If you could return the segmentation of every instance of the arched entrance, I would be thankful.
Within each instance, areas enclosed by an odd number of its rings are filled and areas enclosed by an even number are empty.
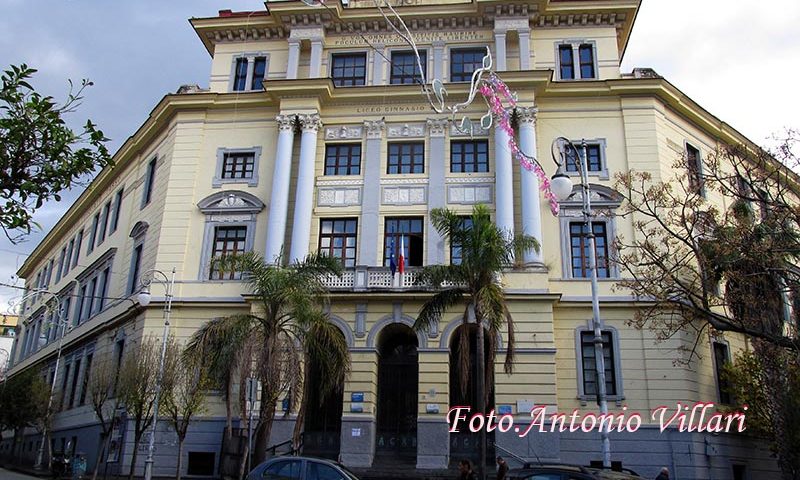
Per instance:
[[[344,379],[337,383],[337,388],[323,397],[318,388],[312,388],[306,413],[303,443],[303,455],[334,459],[338,459],[340,450],[340,444],[343,404]],[[310,380],[312,385],[319,385],[320,381],[321,370],[318,364],[311,362],[310,366]],[[339,333],[343,338],[344,336],[340,331]]]
[[[411,328],[404,324],[395,323],[387,326],[380,332],[378,339],[378,398],[377,409],[376,454],[376,463],[380,464],[388,458],[412,462],[416,460],[417,430],[418,365],[418,338]]]
[[[450,339],[450,359],[449,400],[451,406],[470,406],[471,412],[467,417],[480,411],[478,398],[477,365],[477,324],[472,324],[457,326]],[[463,427],[459,433],[450,433],[450,453],[451,463],[457,462],[462,459],[470,459],[474,464],[478,461],[480,454],[479,433],[473,433]],[[463,370],[461,356],[462,349],[461,336],[466,332],[469,351],[469,371],[467,375],[462,375]],[[487,462],[491,465],[494,460],[494,432],[487,432]],[[489,393],[485,414],[494,409],[494,382],[485,385]],[[484,335],[485,371],[493,367],[488,360],[488,353],[490,346],[488,335]],[[462,383],[466,376],[466,385]]]

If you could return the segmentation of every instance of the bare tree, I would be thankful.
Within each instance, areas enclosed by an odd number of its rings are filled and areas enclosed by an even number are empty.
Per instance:
[[[210,383],[200,363],[186,360],[179,355],[179,347],[173,343],[167,347],[173,351],[168,351],[167,357],[170,361],[165,368],[164,383],[170,385],[163,397],[163,408],[171,426],[177,435],[178,443],[178,458],[176,472],[176,479],[180,480],[182,475],[182,460],[183,446],[192,417],[201,414],[205,411],[206,396]]]
[[[116,401],[112,402],[112,393],[117,378],[112,363],[109,359],[103,359],[93,365],[87,385],[87,394],[94,413],[99,422],[101,428],[99,453],[94,468],[92,480],[96,480],[100,465],[106,453],[107,443],[113,427],[113,422],[116,409]]]

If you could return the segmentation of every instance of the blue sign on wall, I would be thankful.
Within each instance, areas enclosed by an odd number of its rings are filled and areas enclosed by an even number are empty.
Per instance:
[[[508,415],[512,414],[512,405],[499,405],[498,408],[498,414],[503,415]]]
[[[354,392],[352,393],[351,394],[351,402],[364,402],[364,392]]]

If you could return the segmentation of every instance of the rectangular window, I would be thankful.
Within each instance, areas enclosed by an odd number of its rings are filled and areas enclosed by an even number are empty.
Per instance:
[[[89,255],[94,249],[98,231],[100,215],[99,212],[94,215],[92,222],[90,238],[88,239],[87,250],[87,255]]]
[[[150,203],[152,196],[152,192],[154,184],[156,164],[157,159],[155,156],[148,164],[146,172],[142,201],[142,209]]]
[[[450,247],[450,263],[453,265],[461,265],[463,258],[461,245],[458,243],[451,242]],[[463,222],[464,229],[468,230],[472,228],[472,217],[461,217]]]
[[[450,82],[466,82],[471,80],[472,75],[475,70],[482,67],[483,59],[487,52],[485,48],[468,48],[464,49],[450,49]]]
[[[69,405],[68,398],[69,394],[67,389],[69,385],[69,377],[71,370],[71,365],[66,363],[64,370],[61,389],[62,396],[61,403],[61,410],[65,410],[67,405]]]
[[[139,278],[141,265],[143,245],[139,244],[134,248],[131,265],[130,271],[129,288],[129,295],[137,291],[139,287]]]
[[[81,364],[81,360],[79,357],[75,362],[71,384],[71,388],[66,397],[66,408],[70,408],[73,404],[75,399],[75,395],[78,393],[77,390],[79,383],[79,377]]]
[[[70,240],[67,249],[67,253],[65,258],[65,262],[63,272],[63,276],[66,276],[70,269],[71,264],[73,255],[73,251],[75,242],[74,238]]]
[[[97,293],[97,311],[100,312],[105,305],[108,290],[108,286],[110,279],[110,273],[111,268],[107,267],[100,275],[99,279],[100,277]]]
[[[83,376],[81,387],[80,395],[78,405],[81,406],[85,404],[90,378],[91,373],[91,369],[93,358],[93,353],[88,353],[86,357],[86,364]]]
[[[404,250],[403,254],[406,266],[422,266],[423,262],[424,238],[424,234],[423,225],[424,221],[423,217],[401,217],[399,218],[386,218],[385,222],[384,243],[384,266],[390,266],[392,256],[394,256],[395,262],[399,262],[399,258],[401,243],[403,244]]]
[[[64,273],[64,269],[65,265],[64,265],[66,254],[66,246],[62,248],[60,253],[57,272],[56,275],[56,283],[58,283],[62,277]]]
[[[263,90],[263,81],[265,77],[267,64],[266,57],[256,57],[254,61],[254,68],[252,81],[251,86],[251,90]]]
[[[591,79],[595,78],[594,55],[594,50],[592,45],[588,44],[583,44],[579,46],[579,65],[582,79]]]
[[[584,396],[597,396],[597,374],[595,356],[594,331],[581,331],[581,360],[582,364]],[[603,343],[603,351],[606,391],[606,395],[617,395],[616,383],[615,358],[613,349],[611,331],[602,331],[601,336]]]
[[[48,264],[47,266],[46,273],[45,288],[47,288],[50,286],[53,268],[54,268],[54,263],[55,263],[54,259],[51,259]]]
[[[216,227],[214,233],[214,243],[212,251],[212,258],[228,255],[232,255],[245,252],[246,246],[247,226],[233,226],[231,227]],[[216,279],[220,280],[227,279],[241,279],[241,272],[231,271],[221,271],[218,267],[214,266],[211,270],[210,279]]]
[[[361,144],[330,144],[326,145],[325,166],[325,175],[360,175]]]
[[[427,54],[424,50],[419,52],[422,69],[422,73],[420,70],[417,58],[413,51],[403,51],[399,52],[392,52],[391,59],[391,69],[390,84],[416,84],[421,83],[421,73],[427,77],[426,69],[427,65]]]
[[[253,178],[255,162],[255,152],[241,152],[231,153],[227,152],[223,154],[223,160],[221,176],[222,179],[249,179]]]
[[[100,245],[104,241],[106,236],[107,228],[111,206],[111,200],[104,205],[100,217],[98,233],[98,238],[97,245]]]
[[[587,237],[587,232],[583,222],[573,222],[569,224],[570,245],[572,276],[574,278],[589,278],[591,275],[589,261],[589,240]],[[597,267],[597,274],[598,278],[610,278],[609,254],[607,232],[607,227],[605,222],[592,222],[592,230],[595,236]]]
[[[87,296],[91,294],[90,293],[87,285],[83,285],[80,289],[79,302],[76,306],[76,312],[75,325],[82,323],[88,316],[88,309],[90,300]]]
[[[89,284],[89,288],[87,290],[88,304],[88,308],[86,308],[86,313],[87,319],[96,313],[97,304],[96,300],[97,292],[97,287],[98,279],[95,275],[91,280]]]
[[[351,218],[343,219],[322,219],[320,222],[320,228],[319,251],[330,257],[341,259],[344,267],[354,267],[356,260],[357,230],[357,219]]]
[[[403,143],[389,143],[389,159],[386,163],[386,173],[394,174],[397,173],[425,173],[425,142],[405,142]]]
[[[114,203],[109,232],[109,235],[117,230],[121,211],[121,205],[123,198],[123,189],[120,189],[115,196]]]
[[[460,140],[451,142],[450,157],[451,173],[465,173],[488,172],[488,140]]]
[[[601,172],[603,169],[601,153],[601,146],[598,144],[587,144],[586,148],[587,162],[587,170],[590,172]],[[580,170],[575,153],[576,148],[582,160],[584,154],[582,146],[579,144],[573,144],[575,149],[566,145],[563,147],[566,160],[566,172],[579,172]]]
[[[701,160],[699,149],[687,143],[686,146],[686,162],[688,173],[688,181],[690,189],[696,193],[702,193]]]
[[[560,78],[564,80],[569,79],[575,79],[573,51],[572,45],[568,44],[558,46]]]
[[[724,366],[729,363],[729,352],[727,344],[717,342],[713,342],[713,350],[715,362],[715,374],[718,388],[719,402],[724,405],[728,405],[732,404],[732,399],[729,391],[730,386],[723,375]]]
[[[332,57],[332,63],[331,76],[336,87],[351,86],[361,86],[365,85],[366,77],[366,53],[349,53],[347,54],[334,54]]]
[[[76,244],[72,261],[72,268],[75,268],[78,264],[81,247],[84,234],[84,230],[82,228],[77,235]]]
[[[247,82],[247,78],[248,62],[247,58],[237,58],[236,61],[235,69],[233,91],[242,91],[246,90]]]
[[[57,319],[60,320],[56,322],[56,328],[53,329],[53,336],[52,340],[55,340],[60,334],[60,330],[66,327],[69,323],[70,316],[71,298],[67,297],[63,302],[63,308],[62,312],[63,318]]]

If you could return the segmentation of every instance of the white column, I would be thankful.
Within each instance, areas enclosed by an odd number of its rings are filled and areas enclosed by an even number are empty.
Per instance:
[[[281,253],[285,237],[287,215],[294,134],[294,115],[280,115],[276,117],[279,126],[279,132],[276,150],[275,163],[269,209],[266,246],[265,251],[265,260],[270,263],[274,262]]]
[[[426,225],[427,231],[427,265],[445,264],[445,242],[443,238],[431,223],[430,214],[433,209],[447,207],[446,190],[446,182],[447,164],[445,159],[446,135],[449,123],[448,119],[427,119],[426,125],[428,130],[430,159],[428,163],[429,180],[428,193],[428,216]]]
[[[572,46],[573,54],[573,79],[580,79],[581,77],[580,65],[579,52],[579,44],[573,42]]]
[[[497,71],[506,71],[506,30],[494,30],[495,42],[495,67]]]
[[[531,250],[525,252],[524,261],[526,265],[536,264],[543,265],[543,244],[539,184],[538,178],[534,172],[521,167],[520,193],[522,225],[523,233],[532,236],[538,240],[540,244],[539,253]],[[537,107],[517,107],[517,114],[519,129],[520,148],[522,152],[529,156],[537,158],[536,123]]]
[[[514,217],[513,172],[511,152],[508,143],[509,138],[507,133],[503,129],[499,127],[499,122],[495,121],[495,129],[494,133],[495,143],[495,160],[496,178],[495,193],[496,221],[497,225],[511,236],[514,234]]]
[[[301,261],[307,256],[309,249],[311,222],[313,207],[313,195],[318,131],[322,126],[319,115],[315,113],[298,116],[302,130],[298,176],[296,188],[296,194],[291,246],[290,262]]]
[[[530,29],[518,29],[519,42],[520,64],[520,70],[529,70],[530,68],[531,55],[530,48]]]
[[[247,57],[248,64],[247,65],[246,84],[244,90],[252,90],[252,85],[254,73],[255,63],[255,57]]]
[[[312,39],[311,42],[310,67],[309,74],[309,78],[319,78],[321,70],[323,48],[322,39]]]
[[[288,41],[289,49],[287,63],[287,70],[286,79],[296,79],[298,74],[299,59],[300,53],[300,40],[290,38]]]

